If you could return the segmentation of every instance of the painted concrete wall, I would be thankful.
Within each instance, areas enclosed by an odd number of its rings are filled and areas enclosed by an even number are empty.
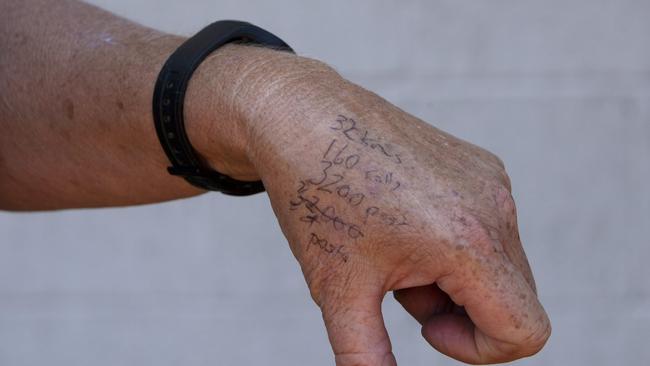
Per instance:
[[[97,4],[137,21],[169,31],[190,34],[214,19],[243,18],[274,31],[302,53],[328,62],[349,78],[379,93],[399,106],[445,130],[494,151],[503,158],[513,179],[524,243],[537,278],[541,296],[555,327],[548,345],[537,357],[517,363],[523,365],[641,365],[650,362],[650,162],[650,1],[579,0],[575,1],[469,0],[246,1],[226,0],[93,0]],[[229,365],[329,365],[333,363],[318,309],[312,303],[298,267],[277,225],[265,195],[239,199],[212,194],[198,198],[145,207],[33,214],[0,214],[0,366]],[[383,306],[396,354],[402,365],[456,365],[429,347],[419,336],[419,326],[389,297]]]

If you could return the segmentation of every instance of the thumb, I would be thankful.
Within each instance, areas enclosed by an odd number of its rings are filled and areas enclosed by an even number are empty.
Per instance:
[[[338,298],[336,302],[321,305],[322,313],[329,339],[333,349],[337,366],[396,366],[396,361],[392,353],[391,344],[384,323],[381,311],[382,296],[371,297],[357,297],[349,299]]]

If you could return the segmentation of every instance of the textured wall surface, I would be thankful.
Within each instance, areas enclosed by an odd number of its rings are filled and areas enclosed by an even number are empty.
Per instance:
[[[209,22],[221,18],[243,18],[276,32],[303,55],[319,58],[335,66],[345,76],[373,90],[404,109],[452,133],[494,151],[504,159],[512,178],[520,216],[521,233],[542,297],[555,329],[547,347],[537,357],[517,363],[523,365],[643,365],[650,360],[650,161],[650,1],[409,0],[249,1],[233,0],[93,0],[98,5],[145,24],[172,32],[190,34]],[[297,265],[273,217],[266,196],[237,199],[211,194],[199,198],[143,207],[30,214],[0,213],[0,366],[228,365],[332,365],[333,360],[317,308],[313,305]],[[383,307],[396,354],[402,365],[457,365],[431,348],[420,338],[418,325],[388,296]]]

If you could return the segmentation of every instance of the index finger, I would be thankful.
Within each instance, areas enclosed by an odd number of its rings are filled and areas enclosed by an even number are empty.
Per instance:
[[[422,331],[424,337],[434,348],[449,356],[468,363],[480,364],[510,361],[535,354],[541,349],[550,335],[550,322],[534,290],[518,267],[505,254],[498,243],[492,242],[488,243],[480,243],[481,249],[469,251],[467,261],[452,273],[437,280],[438,286],[449,295],[456,304],[464,306],[467,314],[439,314],[433,316],[425,322]]]

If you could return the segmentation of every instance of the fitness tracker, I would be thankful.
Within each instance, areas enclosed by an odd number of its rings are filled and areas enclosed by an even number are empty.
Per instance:
[[[202,30],[182,44],[168,59],[160,72],[154,89],[153,106],[153,116],[158,138],[171,164],[167,171],[171,174],[182,177],[193,185],[203,189],[219,191],[225,194],[240,196],[255,194],[265,190],[261,181],[249,182],[236,180],[206,166],[192,146],[185,131],[183,111],[184,98],[189,81],[194,71],[206,57],[221,46],[235,41],[265,45],[276,49],[294,52],[291,48],[279,38],[260,28],[245,22],[227,20],[213,23]]]

